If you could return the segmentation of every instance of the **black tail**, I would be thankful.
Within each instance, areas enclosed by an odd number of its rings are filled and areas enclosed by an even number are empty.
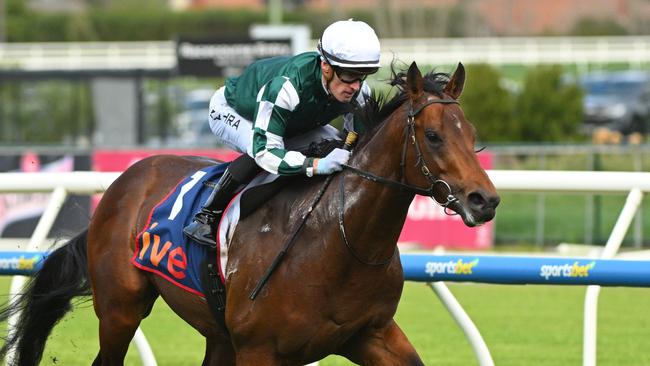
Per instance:
[[[41,359],[47,338],[55,325],[71,308],[72,297],[90,294],[90,285],[88,281],[87,256],[87,230],[75,237],[63,246],[48,255],[39,272],[31,279],[23,292],[11,303],[0,309],[0,321],[5,321],[14,314],[21,312],[20,319],[13,329],[13,334],[7,337],[4,345],[0,350],[0,357],[4,357],[9,349],[15,348],[14,365],[37,365]]]

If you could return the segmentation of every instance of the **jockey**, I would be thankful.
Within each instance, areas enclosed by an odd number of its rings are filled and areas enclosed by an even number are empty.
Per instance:
[[[380,44],[374,30],[364,22],[351,20],[336,22],[327,27],[318,43],[318,52],[307,52],[291,57],[275,57],[257,61],[248,66],[241,75],[227,79],[225,85],[217,90],[211,99],[209,109],[209,122],[211,129],[220,142],[243,154],[232,162],[191,224],[184,228],[184,234],[202,244],[214,246],[218,219],[238,187],[248,182],[263,169],[272,174],[287,175],[327,175],[342,169],[341,165],[347,163],[351,152],[337,148],[322,159],[304,156],[301,152],[312,142],[324,139],[342,139],[339,131],[328,123],[343,114],[344,129],[351,131],[359,131],[351,112],[365,103],[365,96],[370,95],[370,88],[364,80],[368,75],[376,72],[380,65]]]

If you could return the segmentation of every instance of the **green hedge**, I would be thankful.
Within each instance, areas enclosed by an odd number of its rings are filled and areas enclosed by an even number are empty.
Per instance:
[[[583,92],[576,84],[568,84],[562,81],[563,69],[559,66],[542,66],[531,69],[526,75],[522,92],[517,98],[515,109],[515,118],[519,127],[520,133],[517,139],[512,141],[545,142],[553,142],[579,139],[579,127],[582,122],[583,112],[582,102]]]
[[[467,65],[467,78],[465,89],[461,97],[462,104],[467,118],[474,123],[478,131],[478,138],[482,141],[512,141],[514,137],[519,135],[519,129],[513,117],[514,98],[500,83],[502,76],[496,68],[486,64]]]
[[[498,142],[549,142],[572,141],[585,139],[578,131],[582,120],[582,91],[576,84],[569,84],[562,81],[564,69],[559,66],[540,66],[527,69],[524,75],[523,86],[519,89],[509,90],[502,86],[503,75],[494,67],[484,64],[467,66],[467,83],[461,99],[467,118],[474,123],[479,132],[478,136],[481,141]]]
[[[23,16],[10,16],[7,20],[7,40],[11,42],[60,41],[112,41],[165,40],[173,39],[180,34],[188,36],[241,36],[247,34],[249,25],[255,23],[261,23],[266,21],[266,15],[260,12],[226,11],[185,12],[175,13],[167,11],[130,12],[122,11],[116,11],[106,12],[94,11],[87,14],[48,14],[31,12]]]

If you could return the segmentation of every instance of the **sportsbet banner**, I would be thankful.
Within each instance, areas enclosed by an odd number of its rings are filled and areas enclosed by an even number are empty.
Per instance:
[[[451,216],[444,213],[443,209],[428,197],[416,196],[410,207],[404,228],[399,239],[401,245],[412,245],[425,249],[432,249],[438,246],[449,248],[472,249],[485,249],[491,247],[493,243],[493,222],[474,228],[467,228],[458,215]],[[97,150],[93,153],[92,160],[93,169],[97,171],[123,171],[136,162],[148,156],[159,154],[190,155],[205,156],[224,161],[230,161],[236,158],[239,154],[230,150],[211,149],[203,150]],[[486,170],[492,167],[492,154],[483,151],[479,156],[482,165]]]

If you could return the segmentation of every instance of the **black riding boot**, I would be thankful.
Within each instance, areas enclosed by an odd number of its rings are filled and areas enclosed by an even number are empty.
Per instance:
[[[201,209],[195,216],[193,222],[183,229],[185,235],[201,244],[213,247],[216,247],[216,226],[220,217],[240,183],[235,180],[230,172],[230,168],[228,168],[218,182],[207,200]]]

